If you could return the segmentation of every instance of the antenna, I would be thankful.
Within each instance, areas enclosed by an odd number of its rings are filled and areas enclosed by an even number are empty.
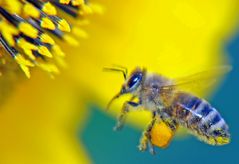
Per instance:
[[[119,68],[107,67],[103,68],[103,71],[119,72],[121,72],[122,73],[125,80],[126,80],[128,71],[127,72],[127,68],[119,66],[116,66]]]

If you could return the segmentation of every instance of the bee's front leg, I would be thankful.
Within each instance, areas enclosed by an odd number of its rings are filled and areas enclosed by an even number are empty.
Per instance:
[[[151,132],[153,127],[156,122],[156,112],[154,112],[153,115],[152,121],[150,122],[145,131],[144,131],[140,140],[140,143],[138,147],[140,151],[145,151],[147,149],[147,145],[149,145],[149,149],[151,150],[149,150],[151,154],[155,154],[154,147],[151,141]]]
[[[126,118],[127,113],[131,111],[136,110],[141,106],[141,103],[132,102],[134,98],[134,97],[130,100],[132,101],[129,101],[125,102],[122,108],[120,115],[119,114],[118,119],[115,127],[114,128],[115,131],[122,129],[123,126]]]

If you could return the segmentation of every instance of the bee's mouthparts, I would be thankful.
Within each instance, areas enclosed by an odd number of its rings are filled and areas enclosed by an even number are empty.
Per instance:
[[[122,94],[121,92],[117,94],[110,100],[110,101],[107,106],[106,109],[108,111],[111,105],[115,99],[119,98]]]

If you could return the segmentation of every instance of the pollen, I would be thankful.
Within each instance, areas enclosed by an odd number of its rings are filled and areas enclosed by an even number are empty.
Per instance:
[[[40,35],[40,41],[43,43],[47,43],[51,45],[54,45],[55,43],[55,42],[48,34],[44,33]]]
[[[162,122],[160,123],[155,124],[151,132],[151,137],[152,143],[156,146],[163,148],[166,148],[171,141],[173,137],[173,135],[174,135],[172,131],[169,127],[165,125],[166,124]]]
[[[230,138],[224,137],[218,137],[217,136],[216,141],[218,145],[222,145],[230,143]]]
[[[79,44],[79,43],[75,38],[71,36],[66,34],[67,35],[64,35],[63,39],[71,45],[74,46],[78,46]]]
[[[78,38],[87,38],[87,32],[80,27],[87,24],[83,22],[89,22],[87,18],[89,14],[97,14],[101,12],[100,6],[93,5],[90,1],[78,0],[4,0],[0,0],[0,47],[3,51],[0,56],[1,60],[10,59],[14,61],[28,78],[30,78],[32,69],[39,68],[47,72],[52,76],[59,73],[60,71],[58,67],[64,67],[67,65],[64,61],[65,54],[59,45],[59,42],[64,42],[75,47],[79,45]],[[3,67],[9,68],[10,67],[4,62]],[[58,16],[58,11],[62,15]],[[1,77],[5,74],[1,72]],[[70,19],[71,16],[74,19]]]
[[[50,2],[46,2],[42,7],[43,12],[44,12],[49,15],[56,15],[57,13],[56,9]]]
[[[23,6],[23,10],[24,14],[34,18],[39,18],[40,16],[40,11],[31,4],[27,3]]]
[[[74,6],[78,6],[84,4],[84,0],[72,0],[72,5]]]
[[[60,0],[60,3],[65,4],[69,4],[70,2],[70,0]]]
[[[70,26],[67,22],[66,20],[62,19],[61,19],[58,24],[58,28],[63,31],[68,32],[72,31],[71,30]]]
[[[41,27],[47,29],[51,30],[55,30],[55,28],[56,28],[54,23],[47,17],[43,18],[42,17],[41,23]]]
[[[30,24],[25,22],[21,22],[19,25],[19,27],[18,27],[20,32],[27,36],[31,37],[32,38],[36,38],[38,36],[38,32],[36,28],[35,28],[31,25]]]

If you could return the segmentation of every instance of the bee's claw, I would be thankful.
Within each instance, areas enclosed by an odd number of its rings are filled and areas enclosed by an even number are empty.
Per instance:
[[[119,119],[113,129],[114,131],[118,131],[122,129],[124,125],[123,121],[121,120],[123,119]]]
[[[142,140],[139,145],[138,147],[139,151],[143,152],[144,151],[149,147],[149,152],[153,155],[157,154],[156,153],[154,149],[154,147],[150,141],[148,140]]]
[[[118,131],[118,129],[115,125],[115,127],[113,127],[113,131]]]
[[[144,152],[147,148],[147,147],[142,145],[141,143],[138,147],[139,151]]]
[[[139,151],[143,151],[142,152],[146,150],[147,149],[147,145],[148,141],[147,138],[145,138],[143,137],[140,142],[140,143],[138,147]]]
[[[156,152],[154,150],[150,150],[150,152],[152,155],[156,155]]]
[[[116,126],[112,129],[115,131],[118,131],[122,129],[124,127],[122,126]]]
[[[139,150],[141,151],[145,151],[147,148],[148,146],[149,148],[149,150],[152,155],[156,154],[155,153],[154,146],[152,143],[151,138],[151,131],[153,126],[155,122],[155,118],[148,126],[147,130],[145,131],[144,132],[140,140]]]
[[[152,155],[155,155],[156,153],[154,149],[154,146],[153,145],[149,143],[150,145],[149,146],[149,150]]]

